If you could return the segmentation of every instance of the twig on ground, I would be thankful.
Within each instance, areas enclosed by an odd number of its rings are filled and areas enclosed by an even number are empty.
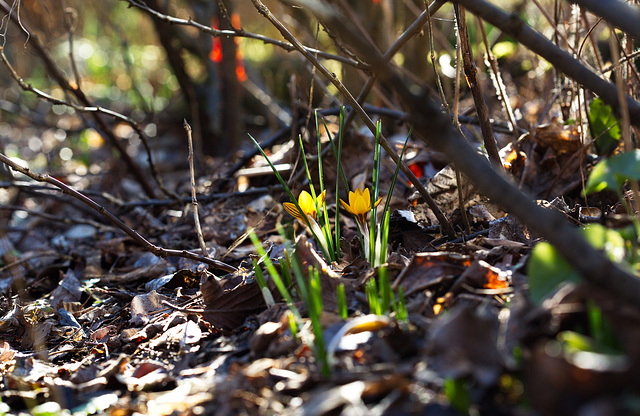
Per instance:
[[[138,233],[126,225],[118,218],[88,197],[47,174],[42,174],[34,172],[27,168],[20,165],[0,152],[0,161],[15,170],[39,182],[45,182],[55,186],[63,192],[77,199],[86,205],[90,207],[109,220],[110,222],[123,231],[144,248],[155,255],[161,257],[172,256],[186,258],[202,262],[214,268],[228,272],[236,272],[236,268],[220,261],[212,259],[184,250],[180,250],[166,249],[152,244]]]
[[[460,243],[464,243],[475,238],[479,236],[488,235],[491,229],[487,228],[482,230],[464,235],[463,236],[453,240],[449,240],[444,238],[435,240],[430,243],[431,249],[427,249],[427,251],[436,251],[435,247],[436,248],[447,243],[455,244]]]
[[[355,110],[372,133],[376,135],[376,128],[375,124],[346,87],[341,83],[336,74],[330,71],[311,53],[301,45],[299,41],[288,30],[270,11],[260,0],[251,0],[258,11],[261,14],[275,26],[285,38],[295,46],[304,56],[311,63],[334,85],[345,99]],[[425,188],[413,173],[399,157],[383,135],[380,135],[380,144],[395,163],[399,165],[402,171],[416,188],[438,220],[443,229],[443,232],[452,237],[456,235],[455,231]]]
[[[209,257],[209,256],[204,239],[200,223],[198,205],[196,193],[195,171],[194,166],[194,157],[193,146],[192,131],[191,127],[185,119],[183,123],[184,128],[187,134],[188,144],[188,157],[190,172],[191,196],[191,203],[193,207],[193,214],[197,237],[202,252],[205,257]]]

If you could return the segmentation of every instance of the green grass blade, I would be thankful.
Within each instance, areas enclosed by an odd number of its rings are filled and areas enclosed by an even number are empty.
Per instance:
[[[385,201],[380,229],[381,237],[380,264],[385,263],[387,258],[387,249],[389,229],[390,203],[397,178],[400,170],[400,166],[412,132],[412,128],[408,134],[402,149],[393,175],[388,193]]]
[[[398,310],[396,316],[399,321],[404,321],[405,323],[408,319],[408,315],[406,307],[406,304],[404,296],[402,287],[398,287]]]
[[[270,291],[268,287],[261,268],[260,267],[257,260],[253,259],[254,272],[255,276],[266,304],[267,308],[269,308],[275,304],[274,298]]]
[[[270,160],[269,158],[261,147],[259,143],[254,139],[252,135],[249,134],[250,139],[251,139],[259,150],[262,155],[267,161],[278,180],[287,193],[292,202],[294,203],[299,211],[302,212],[297,200],[291,191],[289,187]]]
[[[380,160],[381,147],[380,143],[381,127],[380,121],[378,121],[376,125],[376,130],[374,152],[374,167],[372,180],[373,190],[371,197],[371,203],[372,211],[371,209],[370,228],[369,260],[373,267],[375,263],[375,251],[377,231],[377,207],[375,207],[375,202],[377,201],[379,193]]]
[[[311,296],[310,297],[309,302],[318,316],[322,313],[323,308],[322,297],[322,293],[320,279],[321,279],[319,271],[317,268],[310,266],[309,269],[309,274],[310,288],[309,292]]]
[[[250,238],[259,255],[265,258],[264,263],[266,268],[273,280],[280,293],[283,297],[289,308],[296,318],[301,320],[302,318],[289,293],[273,264],[266,253],[253,229],[251,229],[249,233]]]
[[[340,249],[340,224],[339,220],[340,208],[340,204],[338,200],[339,196],[339,183],[340,173],[346,182],[346,178],[342,168],[341,161],[342,146],[344,133],[344,118],[345,110],[343,105],[340,109],[339,120],[338,145],[338,151],[336,157],[337,166],[335,194],[336,202],[336,208],[334,224],[335,246],[336,256],[339,260],[341,256]],[[329,133],[330,142],[333,147],[333,141]],[[347,189],[348,191],[348,184]]]
[[[343,283],[340,283],[337,290],[337,299],[339,315],[340,315],[342,319],[347,319],[348,315],[348,310],[346,300],[345,287]]]
[[[370,313],[377,315],[382,315],[382,314],[379,296],[375,279],[371,278],[366,282],[365,288],[369,303]]]
[[[412,130],[410,130],[408,134],[399,157],[394,173],[392,177],[391,186],[390,184],[389,192],[385,201],[384,209],[387,210],[389,206],[396,181],[398,175],[400,170],[400,166],[402,162],[402,159],[406,150],[410,136],[411,136]]]
[[[392,291],[390,283],[388,277],[387,268],[381,266],[378,270],[378,280],[379,292],[381,296],[381,307],[382,313],[386,314],[390,312],[391,308],[391,303]]]
[[[317,197],[308,165],[301,135],[299,135],[299,143],[307,177],[309,182],[309,186],[311,193],[317,212],[321,212],[323,211],[322,207],[319,207],[317,201]],[[314,239],[320,246],[323,253],[327,259],[333,260],[330,250],[322,244],[320,239],[312,227],[310,221],[305,217],[305,222],[312,234]],[[288,192],[299,211],[302,212],[297,201],[293,196],[288,187],[287,188]],[[275,173],[275,168],[267,158],[268,161]],[[326,235],[326,231],[322,231],[325,237],[325,241],[327,241]],[[281,183],[285,186],[287,185],[281,180]],[[256,144],[258,143],[252,138]],[[276,175],[281,179],[280,175]],[[263,154],[265,153],[260,149]]]
[[[338,163],[338,173],[335,178],[342,178],[347,193],[351,190],[345,173],[342,167],[341,162],[342,147],[344,134],[344,107],[341,107],[340,116],[340,130],[338,136],[338,146],[336,147],[335,143],[330,134],[329,136],[330,144],[331,144],[334,155]]]
[[[289,311],[288,315],[287,315],[289,323],[290,329],[294,338],[297,339],[298,337],[298,331],[296,319],[294,315],[294,314]]]
[[[383,210],[383,215],[380,227],[380,245],[379,264],[384,264],[387,260],[387,252],[389,231],[390,213],[388,209]]]
[[[309,266],[309,292],[310,296],[307,300],[307,306],[309,313],[315,338],[314,343],[314,347],[316,355],[316,359],[321,372],[325,376],[329,376],[330,372],[324,339],[324,334],[321,322],[322,306],[322,295],[319,269]]]
[[[341,160],[342,146],[344,134],[344,107],[340,107],[339,127],[338,140],[338,146],[336,149],[335,141],[328,128],[324,119],[322,119],[323,124],[327,133],[327,135],[337,163],[336,182],[335,192],[336,198],[336,210],[334,222],[334,244],[335,258],[337,261],[340,257],[340,228],[339,224],[340,206],[338,200],[340,193],[339,194],[340,185],[339,187],[340,177],[344,182],[348,193],[349,188],[347,179],[341,164]]]
[[[286,259],[282,258],[279,261],[281,267],[281,271],[284,282],[287,287],[290,287],[292,283],[291,276],[290,268],[288,264],[287,263]]]
[[[308,163],[306,158],[306,154],[304,150],[303,140],[301,135],[299,135],[298,138],[299,143],[306,174],[309,182],[309,186],[314,202],[317,201],[317,194],[316,194],[309,168]],[[316,209],[318,209],[317,205],[316,204]]]
[[[321,213],[323,219],[323,223],[322,227],[328,247],[327,248],[331,256],[330,259],[335,262],[337,259],[333,236],[331,232],[330,224],[325,200],[320,208],[318,206],[318,212]],[[318,171],[320,190],[320,194],[325,190],[324,186],[323,177],[322,150],[320,132],[319,134],[318,114],[316,110],[315,115],[315,121],[317,137],[317,147]],[[330,134],[323,119],[324,125],[328,135]]]
[[[320,189],[321,194],[324,190],[323,178],[322,161],[322,150],[320,133],[319,131],[318,116],[317,109],[314,113],[315,117],[316,139],[317,149],[318,169],[318,173]],[[327,132],[328,134],[328,129]]]
[[[300,296],[304,299],[308,298],[307,288],[298,259],[294,255],[293,259],[289,254],[289,252],[294,253],[294,249],[290,241],[286,238],[283,227],[278,224],[277,229],[280,235],[283,237],[285,246],[286,248],[284,254],[287,261],[293,270],[293,273],[296,279],[296,283]]]

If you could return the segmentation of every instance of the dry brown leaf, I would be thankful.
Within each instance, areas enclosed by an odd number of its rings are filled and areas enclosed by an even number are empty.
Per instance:
[[[539,143],[545,146],[552,147],[558,154],[569,153],[574,153],[579,150],[582,146],[578,129],[574,126],[565,126],[557,119],[553,119],[551,123],[537,127],[535,134],[535,140]]]
[[[402,286],[405,295],[439,284],[447,280],[451,280],[464,272],[465,268],[471,264],[469,257],[454,253],[440,252],[442,253],[419,253],[414,256],[409,264],[400,274],[394,284],[394,291],[398,286]]]
[[[220,281],[212,273],[204,272],[201,276],[200,289],[204,298],[205,310],[202,316],[208,322],[218,329],[227,330],[232,330],[241,326],[249,315],[254,314],[265,308],[265,304],[259,287],[256,281],[246,282],[241,274],[232,275]]]

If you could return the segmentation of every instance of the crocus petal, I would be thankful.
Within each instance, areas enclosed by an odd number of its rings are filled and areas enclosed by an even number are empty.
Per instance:
[[[317,241],[322,247],[324,251],[329,252],[327,243],[323,231],[315,220],[315,219],[309,216],[308,218],[312,231],[313,229],[314,236],[317,240]]]
[[[370,206],[371,196],[370,197],[370,192],[368,188],[365,188],[363,192],[361,194],[364,199],[369,202],[369,206]]]
[[[356,193],[350,191],[348,196],[349,200],[349,206],[353,207],[355,204],[356,199],[358,194],[359,188],[358,190],[357,188]]]
[[[283,206],[286,211],[291,215],[296,218],[301,220],[304,221],[304,217],[303,215],[293,203],[287,202],[283,202]]]
[[[377,207],[381,201],[382,199],[382,197],[381,197],[375,202],[374,207]]]
[[[364,197],[360,196],[356,201],[355,206],[351,208],[355,209],[354,210],[358,215],[365,214],[370,210],[370,200],[364,198]]]
[[[314,202],[312,196],[306,191],[302,191],[299,196],[298,203],[301,209],[306,215],[310,215],[314,217],[316,216],[316,211]]]
[[[356,215],[355,214],[350,205],[345,202],[341,199],[340,198],[340,202],[342,206],[342,207],[350,213],[354,215]]]
[[[318,206],[322,206],[324,203],[326,196],[326,189],[317,197]]]

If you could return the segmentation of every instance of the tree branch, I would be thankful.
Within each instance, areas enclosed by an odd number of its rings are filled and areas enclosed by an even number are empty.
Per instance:
[[[627,34],[636,40],[640,42],[640,8],[632,5],[621,0],[568,0],[571,2],[578,5],[583,8],[588,10],[607,21]]]
[[[277,40],[262,35],[235,29],[231,30],[224,30],[214,29],[210,26],[199,23],[190,18],[186,20],[163,14],[155,10],[136,0],[122,0],[127,2],[132,6],[140,9],[154,17],[170,24],[188,26],[193,27],[214,37],[241,37],[261,41],[267,44],[272,44],[281,48],[289,52],[296,50],[296,47],[290,43]],[[369,68],[361,63],[348,58],[332,54],[309,47],[303,46],[304,49],[322,58],[334,60],[354,67],[359,69],[368,70]]]

